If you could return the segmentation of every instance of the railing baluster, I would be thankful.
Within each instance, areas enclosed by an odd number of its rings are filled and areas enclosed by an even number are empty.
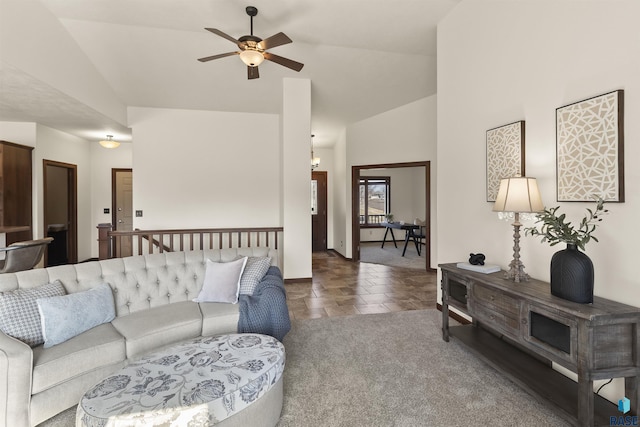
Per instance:
[[[123,245],[124,239],[130,239],[133,245],[137,240],[137,255],[145,255],[145,246],[143,242],[146,238],[148,243],[146,247],[149,254],[157,253],[172,252],[178,247],[180,251],[184,251],[187,245],[191,251],[198,245],[201,251],[207,247],[212,250],[216,248],[214,241],[217,234],[217,249],[223,249],[223,247],[233,248],[252,247],[255,243],[259,247],[263,245],[269,247],[272,241],[276,250],[279,245],[279,237],[283,231],[283,227],[245,228],[201,229],[156,230],[108,231],[109,224],[101,224],[98,228],[102,234],[99,240],[102,249],[108,243],[113,250],[109,251],[101,249],[100,254],[101,259],[123,256]],[[187,235],[189,239],[188,245],[184,244]],[[209,243],[205,244],[205,238],[209,238]],[[194,243],[199,237],[199,245]],[[174,242],[177,237],[180,243]],[[225,239],[229,242],[225,245]]]

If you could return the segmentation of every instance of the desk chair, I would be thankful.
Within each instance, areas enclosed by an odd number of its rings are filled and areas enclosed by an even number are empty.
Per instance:
[[[54,239],[50,237],[42,239],[18,242],[16,242],[4,248],[0,248],[0,253],[4,252],[5,256],[5,260],[0,260],[0,273],[7,273],[33,269],[40,261],[44,253],[45,247]]]
[[[421,251],[422,245],[426,245],[426,221],[421,220],[417,217],[414,221],[414,225],[418,225],[421,227],[414,231],[414,236],[416,240],[417,246],[418,255],[421,256]]]

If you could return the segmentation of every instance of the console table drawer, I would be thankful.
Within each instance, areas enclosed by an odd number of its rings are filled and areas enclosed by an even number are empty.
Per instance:
[[[480,322],[512,338],[517,339],[520,334],[520,327],[518,317],[508,315],[498,312],[487,306],[480,304],[474,304],[471,315]]]
[[[481,304],[485,305],[492,308],[497,312],[516,318],[518,318],[520,313],[520,301],[517,299],[495,290],[479,284],[474,284],[473,289],[473,294],[474,300]]]

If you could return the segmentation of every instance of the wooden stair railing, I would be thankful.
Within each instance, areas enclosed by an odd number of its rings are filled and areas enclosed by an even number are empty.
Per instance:
[[[282,238],[283,228],[278,227],[187,229],[158,230],[112,231],[112,224],[98,224],[99,259],[117,258],[134,254],[138,255],[178,251],[193,250],[233,248],[265,246],[277,249]],[[131,247],[131,253],[126,249]]]

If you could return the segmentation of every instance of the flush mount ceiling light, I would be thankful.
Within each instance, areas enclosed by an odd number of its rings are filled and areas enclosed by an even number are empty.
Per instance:
[[[99,143],[102,147],[111,149],[112,148],[117,148],[120,144],[120,143],[112,139],[114,137],[111,135],[106,135],[107,139],[105,140],[100,141]]]

